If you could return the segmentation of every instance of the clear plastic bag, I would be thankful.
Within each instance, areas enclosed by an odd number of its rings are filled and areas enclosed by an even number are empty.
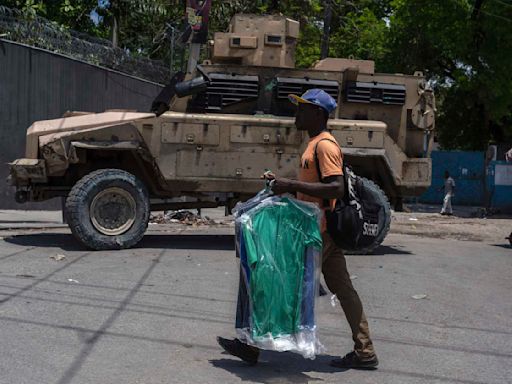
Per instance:
[[[270,188],[267,188],[260,191],[257,195],[250,199],[244,202],[240,202],[236,204],[232,211],[235,218],[235,235],[236,257],[240,259],[241,233],[241,223],[239,219],[241,215],[245,213],[258,206],[262,201],[273,197],[273,194]]]
[[[239,338],[248,343],[263,349],[279,351],[293,351],[312,359],[324,350],[318,339],[315,317],[315,304],[319,289],[321,237],[319,226],[321,214],[316,205],[299,201],[289,197],[279,197],[261,193],[246,203],[239,205],[235,214],[237,233],[237,253],[240,258],[241,268],[236,327]]]

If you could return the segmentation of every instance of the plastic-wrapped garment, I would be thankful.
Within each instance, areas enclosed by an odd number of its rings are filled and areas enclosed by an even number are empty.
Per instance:
[[[274,200],[278,200],[279,198],[271,195],[270,189],[265,189],[260,191],[256,196],[250,199],[243,203],[238,203],[233,210],[233,213],[235,217],[235,234],[236,256],[238,258],[240,258],[241,266],[244,270],[245,275],[248,279],[250,275],[250,269],[247,262],[247,255],[245,247],[245,243],[243,240],[243,235],[240,221],[238,220],[241,216],[241,215],[258,206],[262,201],[266,200],[270,201]]]
[[[235,218],[235,231],[236,257],[240,259],[240,275],[235,327],[237,330],[244,330],[244,333],[249,331],[250,325],[250,299],[248,293],[248,287],[250,279],[250,268],[247,259],[247,254],[245,244],[243,237],[242,225],[239,219],[243,214],[258,206],[262,201],[266,200],[266,204],[270,201],[277,201],[281,198],[273,196],[271,190],[267,188],[261,191],[254,197],[242,203],[238,203],[235,207],[233,211]],[[240,337],[245,339],[244,334]]]
[[[260,348],[281,351],[294,351],[313,359],[322,349],[317,337],[314,315],[315,298],[318,287],[320,266],[319,257],[322,241],[318,223],[320,212],[315,205],[288,198],[271,197],[262,200],[253,208],[240,215],[237,221],[241,228],[240,248],[246,252],[246,262],[251,275],[244,273],[244,278],[241,277],[237,313],[237,331],[245,341]],[[243,267],[245,255],[241,254],[241,263]],[[247,306],[250,310],[249,322],[247,318]],[[244,288],[248,288],[248,294],[244,294]]]

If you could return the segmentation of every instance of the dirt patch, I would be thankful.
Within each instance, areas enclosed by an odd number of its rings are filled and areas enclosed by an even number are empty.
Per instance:
[[[393,213],[391,228],[391,233],[405,234],[436,238],[450,239],[472,241],[479,241],[497,244],[502,244],[508,242],[507,237],[511,234],[512,228],[512,219],[480,218],[464,218],[453,216],[442,216],[438,214],[426,213],[397,213]]]

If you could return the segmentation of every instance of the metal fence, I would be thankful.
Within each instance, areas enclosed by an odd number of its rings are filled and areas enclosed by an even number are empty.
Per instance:
[[[113,47],[111,43],[107,40],[92,37],[88,35],[67,29],[38,16],[28,18],[19,10],[0,6],[0,35],[5,39],[45,49],[93,64],[102,66],[162,84],[168,83],[170,76],[170,69],[161,62],[133,56],[128,52],[122,49]]]

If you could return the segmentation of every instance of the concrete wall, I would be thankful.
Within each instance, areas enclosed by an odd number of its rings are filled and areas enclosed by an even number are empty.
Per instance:
[[[94,66],[43,50],[0,39],[0,209],[39,209],[60,208],[60,200],[47,203],[18,205],[14,200],[14,191],[5,181],[8,174],[8,162],[20,157],[24,157],[26,129],[35,121],[61,117],[68,110],[99,112],[113,108],[133,109],[148,112],[154,97],[162,90],[160,85],[129,76],[100,67]]]

